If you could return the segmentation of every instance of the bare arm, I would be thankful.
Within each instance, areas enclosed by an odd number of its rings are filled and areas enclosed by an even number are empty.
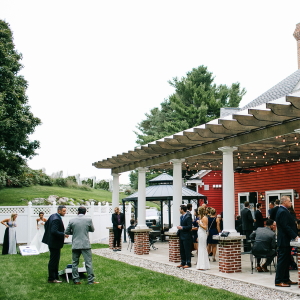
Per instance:
[[[2,224],[7,227],[10,227],[6,224],[11,220],[8,218],[3,220],[2,219],[1,224]]]

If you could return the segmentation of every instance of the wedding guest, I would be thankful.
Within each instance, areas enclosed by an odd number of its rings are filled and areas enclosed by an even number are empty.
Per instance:
[[[37,225],[37,231],[33,239],[30,244],[31,246],[35,246],[39,253],[44,253],[49,251],[48,245],[43,243],[42,240],[44,235],[45,229],[44,227],[45,223],[47,220],[48,219],[44,218],[44,212],[40,212],[39,214],[39,218],[36,219]]]
[[[64,244],[64,239],[70,237],[63,232],[65,231],[64,226],[62,219],[66,213],[66,206],[61,205],[57,207],[57,213],[51,215],[45,224],[45,232],[43,237],[42,242],[48,245],[50,253],[50,257],[48,265],[48,283],[62,283],[58,279],[58,270],[60,258],[61,249]]]
[[[9,254],[17,254],[17,250],[16,248],[17,244],[15,227],[17,226],[16,221],[18,214],[14,213],[12,213],[10,218],[5,219],[1,221],[1,225],[2,223],[6,227],[4,236],[3,243],[2,255]]]
[[[194,209],[194,219],[192,223],[192,236],[193,240],[194,248],[197,252],[198,248],[198,240],[197,242],[198,236],[198,226],[199,228],[198,222],[199,218],[198,214],[198,210],[196,209]]]
[[[113,245],[113,251],[121,251],[121,246],[120,248],[122,230],[125,224],[125,217],[123,213],[121,213],[119,207],[115,207],[114,212],[116,213],[112,214],[112,220],[114,236]]]
[[[216,260],[215,255],[216,257],[217,246],[218,242],[217,240],[213,240],[213,236],[218,234],[220,231],[220,219],[216,217],[216,210],[213,208],[212,207],[210,212],[211,214],[212,215],[208,216],[208,227],[207,246],[207,250],[209,254],[212,253],[212,259],[214,263]]]
[[[197,267],[195,267],[199,270],[203,270],[210,269],[209,258],[208,259],[207,246],[207,232],[206,232],[208,228],[208,219],[206,215],[206,207],[205,209],[202,205],[198,210],[199,218],[198,225],[199,223],[198,236],[198,256]]]

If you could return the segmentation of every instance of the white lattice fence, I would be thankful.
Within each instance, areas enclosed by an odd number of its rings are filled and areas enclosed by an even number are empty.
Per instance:
[[[44,212],[46,218],[57,211],[57,206],[56,204],[45,206],[32,206],[30,202],[28,206],[0,206],[0,220],[2,220],[10,217],[12,213],[18,213],[16,233],[17,231],[17,243],[30,243],[36,232],[36,220],[39,216],[39,212]],[[92,243],[108,241],[109,234],[106,228],[107,226],[111,226],[111,216],[113,212],[112,208],[108,203],[104,206],[100,204],[95,206],[92,202],[90,206],[86,206],[87,210],[86,215],[92,218],[95,228],[95,232],[90,234],[90,240]],[[67,212],[63,220],[65,228],[66,228],[70,220],[77,215],[78,206],[67,206]],[[125,208],[126,220],[126,229],[130,224],[131,205],[127,205]],[[0,243],[2,243],[4,234],[5,226],[0,226]],[[65,241],[67,242],[71,242],[71,237]],[[120,206],[121,212],[124,208]]]

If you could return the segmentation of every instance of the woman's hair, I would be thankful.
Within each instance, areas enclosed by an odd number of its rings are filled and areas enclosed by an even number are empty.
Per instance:
[[[207,212],[205,207],[201,206],[198,208],[198,213],[201,220],[206,214],[206,212]]]
[[[211,214],[212,207],[207,207],[206,210],[207,214]]]
[[[195,211],[196,216],[198,216],[198,210],[196,209],[194,209],[194,213]]]
[[[213,208],[211,208],[210,213],[211,215],[215,215],[216,214],[216,210]]]
[[[39,217],[42,213],[44,216],[44,212],[40,211],[42,212],[39,212]]]
[[[11,216],[11,221],[14,221],[14,217],[18,215],[17,213],[12,213]]]

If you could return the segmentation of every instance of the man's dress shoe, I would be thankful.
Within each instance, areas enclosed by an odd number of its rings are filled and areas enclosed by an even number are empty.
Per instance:
[[[180,264],[180,265],[177,266],[177,268],[182,268],[184,266]]]
[[[75,285],[80,285],[82,283],[80,282],[74,282]]]
[[[186,268],[190,268],[191,266],[186,265],[181,268],[185,269]]]
[[[299,282],[294,282],[290,280],[287,282],[284,283],[291,285],[297,285],[298,283]]]
[[[95,282],[88,282],[88,284],[99,284],[101,282],[97,282],[93,281]]]
[[[49,283],[62,283],[62,281],[61,281],[54,279],[56,280],[50,281],[47,282]]]
[[[282,283],[275,284],[275,286],[284,287],[290,287],[290,284],[287,284],[282,282]]]

